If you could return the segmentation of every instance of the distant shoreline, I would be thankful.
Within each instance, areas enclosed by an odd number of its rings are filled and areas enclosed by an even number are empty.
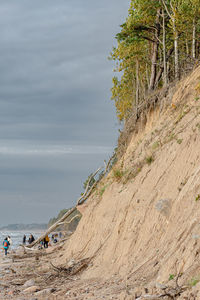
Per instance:
[[[47,229],[47,225],[46,223],[36,224],[38,223],[25,224],[21,223],[17,224],[17,223],[15,224],[11,224],[5,225],[0,227],[0,231],[31,231],[29,230],[34,231],[48,230]]]
[[[39,227],[38,229],[32,228],[27,228],[29,229],[23,228],[25,229],[0,229],[0,232],[26,232],[24,231],[28,232],[30,231],[39,232],[43,232],[47,230],[42,228],[40,229]]]

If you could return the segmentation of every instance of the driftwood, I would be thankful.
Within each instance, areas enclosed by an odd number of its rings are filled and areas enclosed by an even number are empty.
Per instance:
[[[80,217],[80,215],[75,215],[73,218],[68,221],[61,222],[58,224],[59,226],[62,225],[70,224],[73,220]]]
[[[54,265],[50,262],[51,265],[54,271],[56,271],[58,275],[65,276],[73,276],[80,272],[84,269],[88,267],[89,263],[91,260],[90,258],[86,258],[79,261],[80,262],[75,263],[71,266],[67,268],[65,267],[58,267]]]
[[[153,299],[154,300],[163,298],[167,297],[174,300],[182,294],[187,288],[186,286],[180,286],[178,283],[179,278],[181,277],[182,273],[179,273],[176,277],[175,283],[175,287],[170,286],[166,286],[163,293],[161,294],[153,295],[147,294],[137,298],[137,300],[149,299]]]
[[[85,191],[81,197],[77,200],[76,206],[75,206],[68,211],[56,222],[43,234],[36,240],[32,243],[31,244],[26,246],[27,248],[31,248],[35,245],[41,242],[46,236],[52,232],[58,227],[65,222],[68,217],[79,208],[77,207],[81,205],[88,199],[89,195],[90,196],[94,189],[102,178],[106,175],[109,169],[110,164],[115,155],[114,153],[113,156],[110,158],[100,179],[96,180],[92,186],[90,186],[92,180],[98,173],[102,168],[103,167],[98,168],[90,177],[87,184]],[[68,222],[70,223],[74,218],[73,218]]]

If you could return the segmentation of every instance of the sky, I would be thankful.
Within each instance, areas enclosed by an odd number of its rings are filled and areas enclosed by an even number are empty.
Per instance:
[[[99,167],[104,165],[104,159],[108,160],[117,144],[119,124],[116,117],[114,102],[110,101],[114,63],[108,60],[109,53],[116,44],[115,36],[120,30],[120,26],[125,20],[128,13],[129,0],[57,0],[16,0],[0,0],[0,159],[0,225],[19,223],[44,223],[58,214],[61,209],[74,206],[83,189],[83,184],[87,177]]]

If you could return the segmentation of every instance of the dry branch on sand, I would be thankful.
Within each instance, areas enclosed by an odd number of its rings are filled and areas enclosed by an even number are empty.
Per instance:
[[[168,299],[173,299],[173,300],[177,299],[177,297],[181,295],[187,288],[186,286],[180,286],[178,283],[178,281],[182,274],[180,273],[176,276],[175,285],[176,286],[167,286],[164,288],[164,292],[160,294],[151,295],[149,294],[143,295],[137,298],[137,300],[151,299],[154,300],[164,298],[168,297]]]
[[[66,276],[73,276],[75,275],[84,269],[87,268],[91,260],[91,258],[86,258],[81,260],[76,263],[75,263],[71,266],[67,268],[65,267],[58,267],[54,265],[50,262],[51,265],[54,271],[55,271],[59,274],[57,275]]]

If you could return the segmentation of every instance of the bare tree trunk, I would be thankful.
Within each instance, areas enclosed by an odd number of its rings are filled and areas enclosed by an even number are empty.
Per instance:
[[[172,3],[170,0],[171,11],[172,9],[173,14],[170,13],[167,6],[165,2],[165,0],[161,0],[166,11],[172,22],[172,25],[174,37],[174,51],[175,55],[174,59],[175,69],[175,79],[179,79],[180,74],[179,73],[179,60],[178,37],[178,32],[176,28],[176,23],[175,14],[176,8],[172,6],[174,5]]]
[[[174,47],[172,47],[172,48],[168,50],[166,57],[166,69],[167,83],[169,79],[168,77],[169,69],[168,59],[169,61],[170,57],[172,54],[174,50]],[[155,83],[155,87],[157,87],[163,73],[164,69],[164,64],[162,64],[162,66],[160,68],[159,73],[158,71]]]
[[[153,90],[154,89],[156,74],[156,69],[157,59],[158,43],[156,42],[153,43],[153,48],[152,53],[153,51],[151,62],[151,75],[150,79],[149,90]]]
[[[196,29],[195,20],[193,20],[193,31],[192,46],[192,58],[195,59],[196,57]]]
[[[159,39],[160,29],[159,19],[160,17],[160,9],[158,9],[157,12],[156,21],[155,40],[153,44],[152,54],[151,65],[151,75],[150,79],[149,90],[153,90],[155,86],[156,75],[157,71],[157,62],[158,56],[159,42],[158,37]]]
[[[175,66],[175,79],[179,79],[180,76],[179,71],[179,56],[178,41],[178,33],[176,29],[175,20],[174,16],[172,20],[173,24],[174,40],[174,51],[175,55],[174,59],[176,60],[174,60]]]
[[[188,39],[186,39],[186,51],[187,57],[189,54],[189,50]]]
[[[33,247],[36,244],[41,242],[39,241],[42,241],[45,237],[56,229],[60,224],[61,223],[65,221],[65,220],[78,208],[74,207],[73,208],[66,212],[63,216],[64,217],[62,217],[49,228],[48,229],[45,233],[41,235],[38,239],[33,242],[32,244],[26,246],[29,248]]]
[[[163,7],[162,9],[163,25],[163,70],[164,86],[166,86],[168,82],[167,73],[166,57],[166,37],[165,22],[165,15]]]
[[[91,194],[98,183],[99,183],[100,179],[100,178],[94,182],[92,186],[90,186],[91,181],[95,176],[102,168],[101,167],[97,169],[97,171],[92,174],[89,179],[84,193],[77,201],[75,206],[68,211],[56,222],[43,234],[36,240],[31,244],[26,246],[29,248],[31,248],[38,243],[44,239],[46,235],[50,234],[53,231],[69,217],[72,213],[78,209],[79,211],[79,208],[88,198]],[[110,158],[107,165],[105,161],[105,168],[101,178],[103,178],[107,173],[109,169],[110,165],[112,161],[115,156],[115,152]],[[72,220],[71,218],[70,223]]]
[[[149,73],[148,68],[148,64],[146,64],[146,79],[148,88],[149,90],[150,84]]]
[[[136,101],[135,99],[136,103],[136,112],[137,112],[139,101],[139,62],[137,57],[136,60],[136,93],[135,97]]]

